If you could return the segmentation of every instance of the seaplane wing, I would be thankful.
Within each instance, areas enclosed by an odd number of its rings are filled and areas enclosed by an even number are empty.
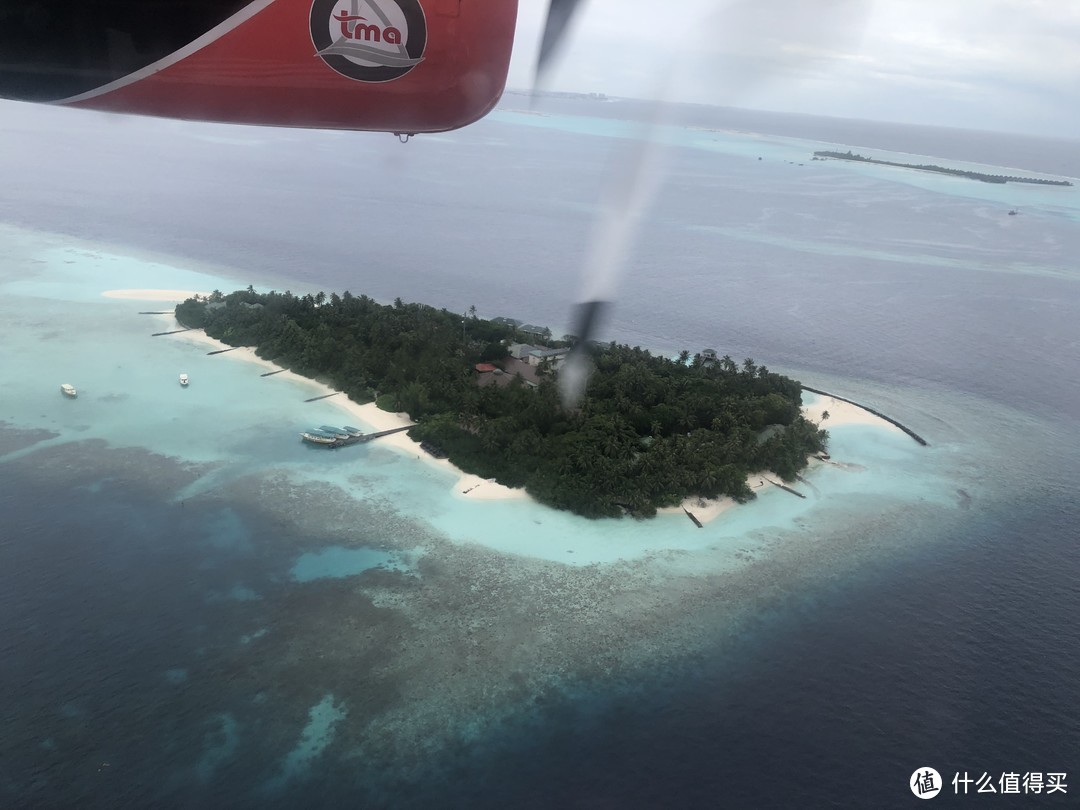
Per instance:
[[[384,131],[405,134],[442,131],[464,126],[487,114],[503,93],[511,54],[518,0],[145,0],[0,0],[0,97],[19,100],[183,119],[249,124]]]

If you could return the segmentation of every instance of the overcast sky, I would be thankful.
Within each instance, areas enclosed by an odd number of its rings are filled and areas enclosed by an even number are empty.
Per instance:
[[[591,0],[585,3],[550,81],[551,89],[604,93],[617,96],[652,97],[660,92],[678,100],[763,109],[983,129],[1025,132],[1071,138],[1080,138],[1080,0]],[[508,87],[529,87],[547,0],[521,0],[517,39]]]

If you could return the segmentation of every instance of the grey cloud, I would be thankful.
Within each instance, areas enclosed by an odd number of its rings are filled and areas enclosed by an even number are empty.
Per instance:
[[[1002,114],[1002,100],[1038,121],[1038,131],[1070,137],[1076,133],[1076,102],[1080,86],[1080,3],[1038,0],[877,0],[871,5],[845,0],[834,3],[682,0],[673,14],[646,0],[594,0],[585,10],[551,86],[557,89],[607,92],[613,95],[648,96],[656,90],[651,78],[659,67],[683,61],[673,93],[681,100],[859,117],[879,117],[903,109],[905,121],[959,126],[1022,129],[1024,124]],[[544,3],[524,0],[511,85],[528,84],[517,64],[532,57]],[[865,8],[868,17],[864,30],[860,15]],[[926,112],[920,120],[920,95]]]

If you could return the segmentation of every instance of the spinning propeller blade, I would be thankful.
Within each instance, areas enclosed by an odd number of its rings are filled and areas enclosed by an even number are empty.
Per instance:
[[[799,0],[729,0],[708,18],[698,21],[694,29],[700,41],[693,69],[696,74],[708,74],[714,83],[717,103],[733,104],[771,82],[821,70],[855,48],[862,35],[870,6],[867,0],[823,0],[811,5]],[[576,407],[584,393],[591,370],[587,351],[601,321],[615,301],[619,281],[636,232],[663,179],[666,154],[663,133],[669,108],[665,103],[677,78],[679,64],[668,63],[660,69],[661,82],[654,93],[655,103],[626,160],[610,178],[606,202],[596,220],[583,268],[583,292],[579,299],[575,322],[577,341],[560,375],[561,394],[565,407]],[[576,0],[552,0],[537,73],[541,79],[574,11],[581,4]]]
[[[536,84],[540,83],[550,65],[552,60],[567,32],[569,24],[575,12],[582,5],[581,0],[550,0],[549,8],[538,60],[536,74]]]

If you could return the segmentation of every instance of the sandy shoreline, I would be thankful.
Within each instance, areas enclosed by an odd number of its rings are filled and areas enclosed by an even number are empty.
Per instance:
[[[406,454],[412,454],[419,461],[443,468],[459,476],[452,489],[454,496],[477,500],[531,499],[524,489],[514,489],[460,470],[445,459],[436,459],[423,450],[418,443],[403,432],[377,439],[380,445],[393,447]],[[295,373],[258,356],[252,347],[231,347],[209,336],[201,328],[175,336],[175,339],[188,341],[213,350],[230,349],[229,356],[258,366],[268,371],[280,372],[279,376],[310,387],[316,397],[337,392],[330,386]],[[346,414],[373,428],[376,432],[414,425],[406,413],[391,413],[378,408],[374,403],[358,404],[342,393],[325,401]],[[177,324],[172,313],[160,316],[171,324]],[[343,418],[343,424],[351,421]]]
[[[394,447],[403,453],[414,455],[418,461],[441,467],[459,476],[452,488],[454,496],[476,500],[491,500],[532,499],[524,489],[511,488],[473,474],[465,473],[445,459],[436,459],[424,451],[419,444],[403,432],[379,439],[381,445]],[[802,408],[805,417],[825,428],[843,425],[872,425],[899,433],[899,428],[885,420],[853,404],[827,396],[815,395],[815,402]],[[258,357],[252,347],[231,347],[205,334],[204,330],[198,329],[178,335],[177,339],[186,340],[214,350],[231,349],[230,356],[256,365],[309,387],[318,395],[338,393],[329,386],[285,369],[272,362]],[[414,425],[406,413],[391,413],[380,409],[373,403],[361,405],[350,400],[343,393],[326,401],[378,431]],[[680,515],[689,510],[703,525],[709,523],[739,504],[733,498],[705,499],[694,496],[686,499],[680,506],[660,508],[657,514]],[[180,302],[196,294],[190,291],[172,290],[138,289],[105,291],[102,295],[115,299]],[[752,474],[747,477],[747,485],[756,492],[772,487],[767,474]],[[171,314],[158,316],[176,325],[175,317]],[[822,423],[822,415],[827,410],[830,417]]]
[[[716,519],[729,510],[741,504],[730,497],[726,496],[716,499],[710,499],[694,496],[684,500],[678,507],[664,507],[657,510],[657,514],[680,515],[690,512],[701,524],[707,524]],[[778,477],[771,473],[754,473],[747,476],[746,481],[749,488],[757,494],[772,488]],[[816,460],[810,460],[813,465]]]
[[[725,512],[738,505],[734,499],[727,497],[716,499],[707,499],[692,497],[684,500],[682,504],[675,507],[662,507],[657,509],[657,514],[670,515],[682,515],[688,511],[704,525],[716,519]]]
[[[802,411],[804,416],[827,430],[830,426],[853,425],[871,425],[883,428],[897,433],[902,432],[897,426],[882,418],[854,404],[828,396],[819,395],[815,394],[816,400],[813,404],[803,406]],[[822,422],[822,414],[827,410],[829,418]]]

